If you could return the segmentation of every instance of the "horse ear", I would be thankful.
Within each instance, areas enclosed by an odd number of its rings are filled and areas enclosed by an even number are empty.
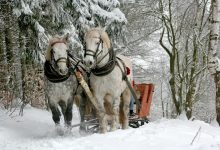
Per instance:
[[[63,37],[63,40],[66,44],[69,39],[70,35],[69,33],[68,33]]]

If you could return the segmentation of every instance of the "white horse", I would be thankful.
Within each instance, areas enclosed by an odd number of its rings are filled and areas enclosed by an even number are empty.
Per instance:
[[[91,69],[90,81],[90,85],[99,107],[100,127],[102,133],[107,132],[107,121],[110,116],[111,124],[111,131],[118,129],[119,117],[119,111],[120,113],[120,122],[122,125],[122,129],[128,128],[128,117],[130,98],[130,92],[128,87],[124,79],[123,75],[128,75],[127,76],[130,83],[132,76],[131,72],[127,74],[127,71],[132,68],[131,61],[126,57],[121,55],[116,57],[114,52],[111,46],[110,40],[107,34],[103,28],[97,27],[98,28],[93,28],[88,31],[85,36],[85,45],[83,61],[86,66]],[[128,70],[125,68],[129,68]]]
[[[72,109],[74,98],[76,94],[80,94],[82,90],[78,87],[78,83],[76,78],[74,75],[70,75],[69,68],[68,68],[70,64],[67,51],[68,51],[67,41],[68,35],[66,35],[66,36],[62,38],[60,37],[56,37],[50,40],[48,50],[47,48],[46,57],[46,61],[44,67],[44,71],[46,78],[47,79],[45,83],[46,85],[46,93],[48,100],[49,106],[52,112],[52,117],[55,123],[59,128],[61,114],[58,108],[58,106],[60,106],[65,120],[65,124],[68,128],[71,124],[72,116]]]

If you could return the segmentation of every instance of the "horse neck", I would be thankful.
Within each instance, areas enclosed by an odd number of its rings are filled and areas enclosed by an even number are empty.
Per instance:
[[[99,57],[97,60],[99,63],[97,65],[98,68],[100,68],[106,65],[108,62],[109,61],[109,52],[108,52],[108,49],[106,48],[103,50],[103,55]],[[108,54],[106,55],[107,52]],[[106,55],[106,56],[105,55]],[[105,57],[104,56],[105,56]],[[104,58],[103,57],[104,57]],[[102,58],[103,58],[103,59]],[[101,59],[102,59],[102,60]],[[101,61],[100,60],[101,60]],[[99,61],[100,61],[100,62]]]

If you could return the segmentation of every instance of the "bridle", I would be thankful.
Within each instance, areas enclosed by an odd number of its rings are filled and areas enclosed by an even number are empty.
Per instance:
[[[58,43],[62,43],[66,44],[66,42],[62,41],[55,41],[57,42],[53,42],[51,45],[51,64],[56,68],[58,63],[61,62],[66,63],[68,66],[69,59],[68,61],[68,56],[67,58],[65,57],[61,57],[56,60],[55,59],[54,55],[54,51],[52,47],[56,44]],[[67,49],[67,53],[70,53],[68,51]]]
[[[57,83],[59,83],[65,81],[69,78],[70,74],[71,74],[69,70],[66,75],[61,75],[57,69],[57,63],[59,62],[63,62],[67,63],[67,66],[69,69],[70,65],[69,57],[70,54],[67,50],[67,58],[63,57],[59,58],[60,59],[55,60],[54,56],[54,52],[52,48],[55,44],[60,43],[62,43],[67,44],[63,41],[57,41],[55,42],[50,45],[51,47],[51,53],[50,51],[51,55],[51,61],[47,60],[46,61],[44,65],[44,73],[47,78],[50,82]]]
[[[94,57],[96,60],[99,54],[100,55],[103,50],[103,39],[102,41],[101,37],[99,37],[99,42],[95,51],[91,50],[86,48],[86,43],[84,43],[84,57],[88,56],[86,55]],[[102,49],[100,50],[99,51],[100,45],[102,45]]]
[[[50,82],[57,83],[59,83],[65,81],[69,78],[70,74],[69,72],[65,75],[61,75],[57,69],[57,63],[60,62],[64,62],[68,64],[69,63],[68,56],[67,58],[63,57],[59,58],[60,59],[55,60],[54,56],[54,52],[52,48],[55,44],[60,43],[62,43],[67,44],[63,41],[57,41],[55,42],[50,45],[51,47],[51,56],[50,60],[46,60],[46,62],[44,64],[44,73],[47,78]]]
[[[94,57],[95,61],[95,65],[91,70],[92,73],[97,76],[103,76],[109,74],[114,68],[116,64],[116,58],[113,48],[109,48],[107,53],[98,61],[98,57],[103,51],[103,41],[100,36],[99,38],[100,40],[95,51],[88,49],[86,49],[86,45],[84,51],[85,51],[84,56],[84,57],[88,56],[86,55]],[[109,55],[109,59],[107,63],[103,66],[102,67],[98,67],[98,64],[108,55]],[[100,49],[100,45],[102,45],[102,49]]]
[[[103,43],[104,43],[101,37],[101,36],[100,34],[99,40],[100,40],[95,51],[91,50],[86,48],[86,44],[84,44],[84,57],[89,56],[95,57],[94,58],[96,63],[95,67],[97,67],[97,65],[109,54],[109,50],[98,62],[98,57],[103,51]],[[102,46],[101,48],[100,50],[100,46]],[[95,36],[94,38],[96,38]]]

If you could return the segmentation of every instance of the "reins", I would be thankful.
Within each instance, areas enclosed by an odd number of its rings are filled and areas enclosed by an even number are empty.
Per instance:
[[[97,58],[101,53],[103,49],[103,40],[101,39],[101,35],[99,38],[100,39],[99,43],[95,52],[92,50],[88,49],[87,50],[85,45],[84,48],[85,46],[84,52],[85,50],[84,57],[87,55],[94,57],[97,59]],[[102,43],[102,48],[100,52],[99,53],[99,48]]]

